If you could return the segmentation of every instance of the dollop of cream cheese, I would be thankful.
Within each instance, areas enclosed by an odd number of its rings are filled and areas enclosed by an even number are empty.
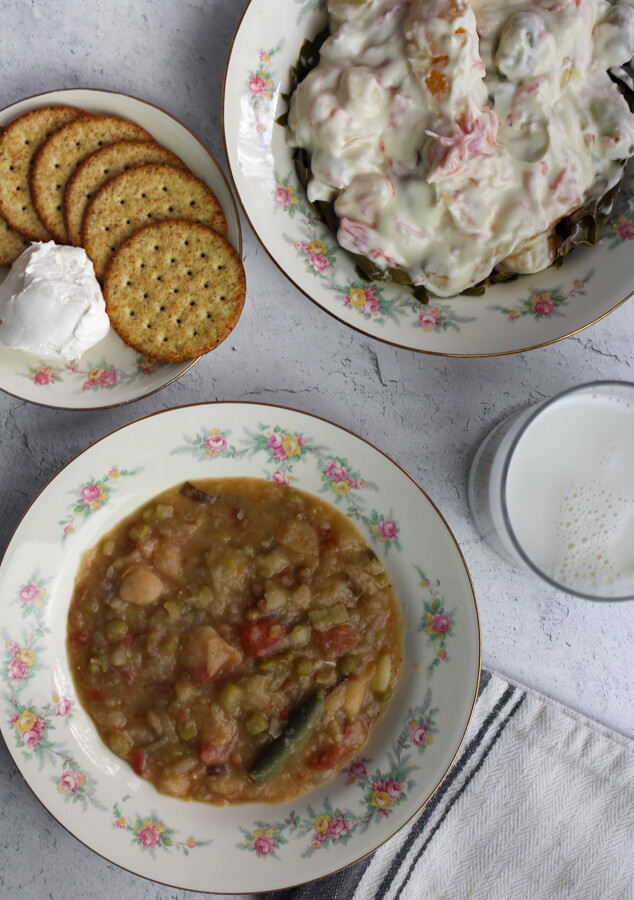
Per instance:
[[[104,338],[110,329],[102,291],[94,273],[93,265],[82,248],[56,245],[53,241],[45,243],[32,243],[14,263],[0,289],[0,344],[5,347],[22,351],[38,358],[69,361],[77,358]]]
[[[333,202],[339,220],[338,239],[342,247],[370,258],[381,266],[403,267],[414,284],[422,284],[439,296],[452,296],[480,282],[495,268],[512,272],[537,272],[552,263],[556,250],[554,228],[559,220],[582,205],[591,192],[603,193],[619,180],[624,160],[634,155],[634,117],[607,70],[624,64],[634,54],[634,10],[628,2],[613,6],[606,0],[400,0],[329,0],[330,35],[321,48],[320,64],[306,76],[292,97],[288,119],[289,143],[309,151],[313,176],[308,186],[308,199]]]

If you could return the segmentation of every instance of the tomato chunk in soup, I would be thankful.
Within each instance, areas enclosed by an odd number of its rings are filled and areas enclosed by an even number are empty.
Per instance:
[[[283,802],[312,790],[360,751],[392,695],[402,661],[402,627],[397,605],[383,566],[354,524],[329,504],[293,488],[256,479],[214,479],[175,487],[150,501],[114,529],[83,557],[69,610],[67,644],[78,696],[107,745],[160,791],[173,796],[219,804],[252,801]]]

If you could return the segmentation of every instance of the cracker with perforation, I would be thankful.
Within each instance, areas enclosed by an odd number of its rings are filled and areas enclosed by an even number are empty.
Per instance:
[[[10,226],[32,240],[45,242],[51,240],[51,235],[40,218],[33,203],[30,188],[30,172],[33,159],[39,149],[51,134],[70,122],[88,114],[72,106],[58,105],[38,108],[24,114],[10,123],[0,137],[0,212]]]
[[[77,246],[81,245],[83,220],[86,209],[91,199],[107,181],[124,171],[135,166],[154,163],[166,163],[185,169],[184,163],[172,152],[155,141],[121,140],[105,146],[94,152],[79,164],[67,185],[64,200],[64,211],[67,230],[71,242]]]
[[[228,336],[235,326],[243,309],[246,287],[244,270],[239,256],[224,237],[205,225],[187,220],[171,219],[143,227],[126,240],[115,253],[106,275],[104,291],[107,312],[112,326],[125,343],[146,356],[163,361],[179,362],[195,358],[212,350]]]
[[[215,195],[207,185],[188,171],[169,165],[156,164],[131,168],[107,182],[94,197],[85,212],[82,236],[82,244],[93,263],[97,278],[103,281],[110,261],[118,248],[132,233],[144,225],[173,218],[197,221],[226,236],[227,228],[223,210]]]
[[[0,216],[0,267],[9,267],[21,254],[30,244],[30,240],[26,237],[13,229],[4,218]]]
[[[68,235],[64,218],[63,203],[67,184],[80,162],[99,148],[118,140],[151,140],[149,133],[140,126],[122,117],[102,115],[81,117],[57,130],[44,143],[35,155],[31,169],[30,186],[35,207],[44,224],[58,243],[68,243]]]

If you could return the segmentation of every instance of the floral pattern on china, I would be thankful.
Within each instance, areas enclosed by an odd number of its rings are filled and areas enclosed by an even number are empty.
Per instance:
[[[265,469],[268,478],[276,483],[291,484],[296,481],[294,465],[312,459],[319,468],[323,489],[334,494],[336,502],[343,498],[348,498],[349,502],[346,512],[349,518],[363,522],[378,541],[382,544],[400,549],[398,526],[391,516],[385,515],[374,509],[365,512],[363,500],[358,492],[366,490],[376,490],[376,486],[353,471],[347,459],[332,454],[312,439],[279,425],[272,426],[260,425],[258,429],[231,443],[232,434],[219,429],[203,427],[192,437],[186,436],[184,444],[170,452],[175,453],[192,453],[201,460],[207,457],[231,459],[249,458],[262,453],[270,469]]]
[[[79,765],[69,747],[70,741],[66,731],[73,717],[73,703],[69,697],[54,694],[44,706],[27,699],[27,692],[46,652],[46,639],[51,633],[46,621],[45,609],[48,599],[47,581],[36,570],[17,590],[11,602],[21,610],[21,618],[25,625],[22,635],[4,633],[5,665],[1,668],[2,678],[9,692],[5,696],[10,713],[9,720],[12,729],[15,746],[27,760],[36,759],[40,765],[48,764],[57,773],[51,777],[58,793],[67,801],[81,806],[90,804],[99,809],[106,809],[98,798],[96,783]],[[66,737],[58,741],[55,733],[60,727]]]

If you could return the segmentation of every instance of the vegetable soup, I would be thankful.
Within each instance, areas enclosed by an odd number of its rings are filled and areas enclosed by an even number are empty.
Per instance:
[[[174,487],[142,506],[83,556],[68,617],[68,654],[79,698],[107,745],[162,793],[217,804],[253,801],[284,802],[308,792],[331,776],[361,750],[392,695],[402,663],[402,626],[399,610],[384,567],[355,525],[328,503],[291,487],[256,479],[211,479]]]

